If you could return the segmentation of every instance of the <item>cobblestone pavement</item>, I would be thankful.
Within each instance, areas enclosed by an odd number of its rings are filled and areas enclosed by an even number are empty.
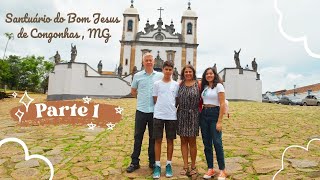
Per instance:
[[[55,171],[54,179],[151,179],[152,171],[148,168],[147,145],[147,133],[146,131],[141,154],[141,169],[129,174],[124,171],[130,163],[130,157],[133,147],[134,118],[136,99],[95,99],[94,102],[118,105],[124,108],[122,119],[113,130],[108,130],[104,127],[91,130],[84,126],[58,125],[21,127],[10,118],[9,111],[14,107],[19,106],[19,99],[11,99],[0,100],[0,140],[9,137],[15,137],[21,139],[27,144],[30,154],[38,154],[47,157],[53,164]],[[230,102],[230,119],[225,118],[223,124],[223,139],[228,179],[272,179],[273,175],[281,168],[281,157],[285,148],[291,145],[298,145],[306,147],[308,141],[314,138],[320,138],[320,107],[285,106],[281,105],[250,102]],[[7,143],[0,147],[0,179],[49,179],[49,168],[44,161],[38,159],[24,160],[24,153],[22,147],[16,143]],[[314,141],[309,145],[309,152],[299,148],[292,148],[287,151],[284,158],[284,169],[275,179],[320,179],[320,141]],[[178,175],[183,166],[179,138],[174,143],[173,167],[174,177],[169,179],[201,179],[206,170],[206,163],[203,151],[202,138],[198,137],[197,142],[198,146],[197,167],[199,173],[197,176],[189,177]],[[31,94],[37,103],[46,101],[44,95]],[[166,158],[166,144],[164,140],[162,152],[163,171]],[[215,168],[218,172],[217,164],[215,160]],[[162,179],[166,179],[163,172]]]

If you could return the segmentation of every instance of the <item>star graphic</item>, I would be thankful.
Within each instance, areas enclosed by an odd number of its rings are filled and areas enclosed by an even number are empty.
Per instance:
[[[107,126],[107,130],[113,130],[113,128],[114,128],[116,124],[113,124],[110,122],[106,124]]]
[[[18,110],[15,114],[19,119],[19,123],[20,123],[22,118],[24,114],[24,112],[20,111],[20,109],[18,109]]]
[[[94,124],[91,122],[90,124],[86,124],[90,127],[87,129],[91,130],[95,130],[94,129],[96,126],[96,124]]]
[[[24,104],[25,108],[26,108],[26,112],[28,112],[29,105],[30,105],[33,100],[34,102],[34,99],[30,97],[27,93],[27,91],[25,91],[24,95],[22,97],[19,102],[23,104]],[[26,104],[23,100],[26,96],[28,100],[29,99],[28,103]]]
[[[14,93],[12,93],[12,95],[15,99],[16,98],[18,94],[14,91]]]
[[[84,103],[89,104],[91,100],[91,97],[90,99],[87,95],[85,98],[81,98],[84,100]]]
[[[115,107],[116,113],[117,114],[122,114],[122,112],[124,109],[119,106],[116,108]]]

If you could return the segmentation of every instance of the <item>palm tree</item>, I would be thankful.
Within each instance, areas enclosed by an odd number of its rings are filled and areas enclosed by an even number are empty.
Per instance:
[[[8,39],[8,41],[7,41],[4,53],[3,60],[5,57],[5,55],[9,41],[12,39],[14,39],[14,37],[13,33],[8,33],[8,32],[4,34]]]

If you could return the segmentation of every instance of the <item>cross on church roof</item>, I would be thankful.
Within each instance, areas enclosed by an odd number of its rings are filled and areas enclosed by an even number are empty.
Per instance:
[[[161,18],[161,11],[163,10],[165,10],[160,7],[160,9],[156,9],[160,11],[160,20]]]
[[[135,7],[133,6],[134,0],[131,0],[131,8]]]

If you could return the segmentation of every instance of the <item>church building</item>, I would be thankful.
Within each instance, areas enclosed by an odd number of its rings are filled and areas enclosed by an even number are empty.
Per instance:
[[[160,16],[156,24],[150,24],[148,19],[145,25],[144,31],[139,31],[139,24],[140,20],[138,10],[134,7],[133,0],[131,2],[131,6],[124,11],[123,16],[123,30],[122,37],[120,41],[121,45],[120,56],[120,64],[123,68],[122,75],[130,75],[135,69],[139,71],[143,69],[142,58],[145,53],[150,52],[155,57],[155,70],[161,70],[163,62],[167,60],[172,60],[179,73],[184,66],[188,64],[192,65],[196,70],[197,54],[197,48],[199,44],[197,44],[197,14],[191,10],[191,4],[189,1],[188,5],[181,18],[181,33],[175,32],[175,27],[172,20],[170,25],[164,25],[161,16],[162,8],[158,9],[160,12]]]

